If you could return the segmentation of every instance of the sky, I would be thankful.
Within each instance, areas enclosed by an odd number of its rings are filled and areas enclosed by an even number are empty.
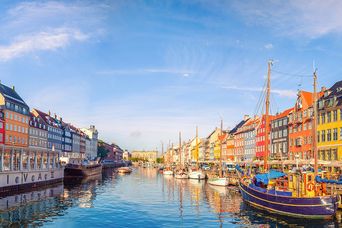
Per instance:
[[[267,73],[267,62],[273,60],[271,75],[271,112],[274,114],[294,106],[298,89],[312,91],[312,72],[317,69],[319,86],[331,87],[334,83],[342,79],[342,2],[337,0],[313,1],[298,0],[280,1],[269,0],[249,1],[192,0],[188,1],[149,0],[81,1],[13,1],[5,0],[0,2],[0,82],[9,86],[14,85],[16,90],[29,106],[46,112],[50,111],[79,127],[86,127],[92,124],[99,130],[100,138],[108,142],[113,142],[128,150],[161,150],[161,143],[166,148],[170,142],[178,145],[178,132],[182,132],[182,140],[189,140],[195,136],[195,127],[199,126],[199,137],[207,137],[223,120],[225,129],[233,128],[246,114],[252,116],[261,112],[258,103]]]

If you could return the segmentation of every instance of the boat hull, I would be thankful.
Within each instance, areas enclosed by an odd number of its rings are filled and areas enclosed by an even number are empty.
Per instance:
[[[228,186],[229,184],[229,182],[227,178],[212,178],[208,180],[208,184],[218,186]]]
[[[102,173],[102,166],[101,164],[98,164],[94,165],[89,165],[85,166],[81,165],[73,166],[75,165],[66,166],[64,170],[64,173],[65,177],[85,177],[90,176],[97,175]]]
[[[243,200],[252,206],[273,213],[280,215],[300,218],[323,219],[328,219],[332,218],[336,214],[337,208],[337,196],[308,197],[289,197],[270,194],[258,191],[248,186],[240,180],[239,185],[240,190]]]
[[[163,175],[173,175],[173,171],[168,170],[164,170],[163,173]]]
[[[176,174],[175,177],[177,179],[188,179],[189,178],[187,174]]]
[[[189,173],[189,177],[190,179],[203,180],[205,179],[205,174],[202,172],[196,171],[191,172]]]

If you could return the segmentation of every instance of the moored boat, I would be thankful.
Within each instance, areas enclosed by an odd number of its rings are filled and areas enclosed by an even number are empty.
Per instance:
[[[119,173],[126,174],[133,172],[132,171],[132,169],[128,167],[120,167],[122,168],[118,168],[117,172]]]
[[[228,178],[222,177],[223,178],[217,177],[213,177],[215,178],[209,178],[208,180],[208,184],[218,186],[228,186],[229,184],[229,182]]]
[[[189,178],[192,179],[203,180],[207,177],[206,176],[201,170],[196,170],[198,171],[193,171],[189,173]]]
[[[165,170],[165,168],[163,171],[163,175],[173,175],[173,171],[171,170]]]
[[[72,164],[68,164],[65,166],[64,173],[65,177],[84,177],[101,174],[102,172],[102,165],[96,161],[83,161],[82,163]]]

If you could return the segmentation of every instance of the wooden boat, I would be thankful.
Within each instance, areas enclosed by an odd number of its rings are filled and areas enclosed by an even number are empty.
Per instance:
[[[171,170],[165,170],[165,168],[163,171],[163,175],[173,175],[173,171]]]
[[[119,173],[123,174],[127,174],[132,172],[132,169],[128,167],[120,167],[122,168],[118,168],[117,171]]]
[[[182,171],[180,172],[176,174],[175,173],[175,178],[178,179],[188,179],[189,178],[187,173]]]
[[[256,186],[254,183],[250,183],[250,178],[245,177],[240,180],[239,187],[243,200],[252,206],[261,209],[268,211],[268,212],[286,216],[303,218],[318,219],[328,219],[333,218],[337,210],[338,204],[338,197],[336,196],[327,195],[315,196],[314,193],[314,187],[306,190],[308,195],[300,196],[295,196],[293,191],[289,190],[273,189],[269,189]]]
[[[84,177],[101,174],[102,172],[102,166],[100,163],[96,162],[82,162],[84,163],[76,164],[67,164],[64,170],[64,175],[67,177]]]
[[[222,153],[222,141],[224,136],[223,135],[223,120],[221,120],[221,125],[220,142],[220,163],[219,161],[220,168],[219,173],[219,177],[213,177],[208,179],[208,184],[218,186],[227,186],[229,185],[229,181],[228,178],[224,177],[223,176],[223,170]]]
[[[208,179],[208,184],[218,186],[227,186],[229,185],[229,181],[228,178],[222,177],[224,178],[217,177],[212,178]]]
[[[334,217],[336,213],[338,205],[338,195],[329,195],[324,189],[324,185],[316,181],[318,174],[318,168],[316,140],[317,136],[316,125],[317,112],[316,83],[316,71],[314,74],[314,85],[313,108],[314,112],[313,127],[313,149],[315,161],[314,172],[310,171],[303,171],[297,168],[295,172],[290,172],[287,174],[277,171],[268,170],[268,156],[269,150],[268,131],[268,127],[265,128],[265,145],[264,168],[264,173],[253,176],[243,176],[239,182],[239,187],[243,200],[253,207],[265,210],[271,213],[293,217],[316,219],[330,219]],[[270,74],[272,61],[268,62],[268,70],[266,94],[266,106],[265,125],[269,127],[269,122],[270,84]],[[238,165],[237,170],[243,175],[244,173]]]
[[[203,180],[207,177],[206,176],[201,170],[196,170],[198,171],[193,171],[189,173],[189,178],[192,179]]]

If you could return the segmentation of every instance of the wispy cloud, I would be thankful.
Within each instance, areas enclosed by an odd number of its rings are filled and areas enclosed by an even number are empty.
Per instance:
[[[0,61],[7,61],[17,57],[37,51],[49,51],[54,50],[65,47],[73,41],[83,41],[87,39],[87,35],[77,30],[64,28],[59,28],[51,31],[45,32],[40,32],[37,34],[21,36],[14,39],[12,43],[6,46],[0,44]]]
[[[269,44],[265,44],[264,47],[266,49],[273,49],[273,47],[274,47],[272,43],[267,43]]]
[[[259,87],[247,87],[229,86],[223,86],[220,88],[231,90],[235,90],[251,92],[261,92],[263,89]],[[295,98],[297,93],[295,92],[297,91],[282,89],[272,89],[271,92],[272,93],[276,94],[282,97],[284,97]]]
[[[8,61],[21,56],[42,51],[54,51],[68,46],[74,42],[82,42],[102,32],[101,22],[105,14],[106,6],[102,4],[92,4],[88,2],[72,2],[74,3],[51,1],[46,1],[42,2],[22,2],[17,4],[5,12],[0,20],[0,33],[3,34],[0,45],[0,62]]]
[[[300,0],[274,1],[272,0],[257,1],[259,2],[247,1],[235,1],[233,7],[242,15],[246,18],[249,23],[256,23],[268,26],[275,30],[280,34],[294,36],[303,35],[312,38],[316,38],[331,33],[342,33],[342,1],[336,0],[327,0],[325,1],[315,0],[310,1]]]
[[[172,74],[179,75],[185,77],[187,77],[194,73],[196,73],[190,70],[172,69],[170,68],[146,68],[144,69],[121,69],[105,70],[97,71],[96,74],[103,75],[132,75],[151,74]]]

